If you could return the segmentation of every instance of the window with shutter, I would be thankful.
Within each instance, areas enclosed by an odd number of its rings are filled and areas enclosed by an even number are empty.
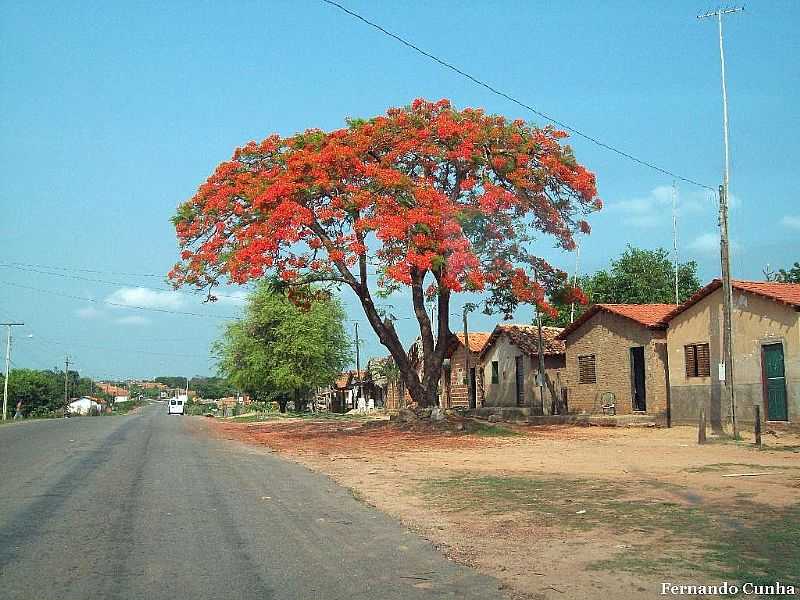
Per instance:
[[[709,344],[700,344],[696,346],[697,362],[697,376],[702,377],[710,376],[710,365]]]
[[[706,377],[710,375],[710,361],[709,344],[692,344],[684,346],[685,352],[685,368],[687,378],[692,377]]]
[[[686,377],[695,377],[697,374],[697,360],[696,353],[694,345],[687,345],[684,347],[685,353],[685,367]]]
[[[595,355],[578,356],[579,380],[579,384],[592,384],[596,383],[596,362]]]

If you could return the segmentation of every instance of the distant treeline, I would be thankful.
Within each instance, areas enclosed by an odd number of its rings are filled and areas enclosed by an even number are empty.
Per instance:
[[[237,391],[226,379],[219,377],[206,377],[196,376],[189,379],[189,389],[196,392],[200,397],[208,399],[217,399],[235,395]],[[184,389],[186,385],[186,377],[160,376],[153,380],[170,388],[180,389]]]
[[[22,416],[37,416],[65,408],[65,375],[63,371],[55,370],[38,370],[21,368],[12,370],[9,375],[8,398],[8,414],[9,418],[13,417],[18,408]],[[75,371],[69,371],[66,378],[69,398],[90,395],[108,400],[108,396],[97,389],[90,378],[82,377]],[[0,387],[4,384],[4,378],[0,374]]]

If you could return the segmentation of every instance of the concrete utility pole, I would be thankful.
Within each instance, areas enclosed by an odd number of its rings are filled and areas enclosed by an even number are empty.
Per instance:
[[[6,323],[0,323],[0,325],[4,325],[8,327],[7,334],[7,343],[5,365],[4,393],[3,402],[3,421],[7,420],[8,383],[10,370],[11,343],[12,337],[12,326],[23,326],[25,323],[14,323],[8,322]]]
[[[64,406],[66,407],[69,403],[69,395],[68,397],[69,387],[68,383],[69,371],[70,360],[68,354],[65,358],[65,376],[64,399]]]
[[[475,395],[474,402],[475,406],[473,406],[473,387],[470,369],[471,350],[470,348],[468,330],[468,314],[475,309],[474,303],[466,303],[463,308],[463,328],[465,351],[465,371],[467,383],[468,401],[468,405],[470,409],[477,408],[477,375],[476,378],[476,386],[474,391]]]
[[[358,322],[355,322],[355,334],[356,356],[356,372],[359,394],[359,398],[365,401],[363,393],[363,383],[361,375],[360,362],[360,343],[358,331]],[[355,401],[353,408],[357,408]]]
[[[712,11],[698,16],[697,19],[716,17],[718,23],[723,111],[724,170],[723,183],[719,190],[719,214],[721,267],[723,298],[723,359],[726,394],[729,398],[733,436],[738,438],[738,429],[735,411],[732,311],[732,285],[730,271],[729,242],[728,231],[728,202],[730,170],[728,113],[723,34],[723,16],[743,11],[744,7],[732,7]]]

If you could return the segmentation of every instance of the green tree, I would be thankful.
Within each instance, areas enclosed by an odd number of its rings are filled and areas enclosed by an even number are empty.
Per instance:
[[[201,397],[207,399],[217,399],[232,396],[237,392],[236,388],[227,379],[220,377],[204,377],[196,376],[191,378],[189,384],[190,390],[194,390]]]
[[[214,346],[220,374],[239,389],[262,401],[277,400],[283,413],[289,400],[294,400],[296,409],[301,410],[305,407],[309,392],[317,387],[331,384],[351,360],[351,343],[343,325],[345,314],[339,301],[332,298],[317,298],[315,302],[298,306],[296,301],[290,301],[286,294],[273,283],[263,282],[248,298],[244,318],[228,325],[222,337]]]
[[[22,416],[27,416],[34,411],[49,411],[64,407],[64,374],[54,371],[48,371],[28,369],[13,369],[9,375],[9,387],[8,412],[9,416],[14,416],[18,405]]]
[[[784,283],[793,283],[800,284],[800,262],[794,262],[792,266],[789,270],[781,269],[776,273],[767,268],[764,272],[766,280]]]
[[[675,270],[668,251],[662,248],[647,250],[628,246],[621,256],[611,262],[610,270],[602,270],[579,279],[579,286],[587,298],[587,305],[575,305],[575,319],[591,304],[602,303],[637,304],[659,303],[670,304],[675,302],[675,291],[674,282]],[[693,260],[678,265],[678,291],[679,301],[683,302],[696,292],[701,286],[697,271],[697,264]],[[569,324],[571,304],[565,300],[567,286],[550,298],[559,313],[557,319],[546,319],[548,323],[563,326]]]

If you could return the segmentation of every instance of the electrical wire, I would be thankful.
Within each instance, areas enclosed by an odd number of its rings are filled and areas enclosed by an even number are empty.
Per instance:
[[[222,316],[160,308],[135,305],[120,303],[81,296],[19,284],[6,281],[1,281],[0,285],[9,286],[71,299],[80,300],[96,304],[103,304],[123,308],[162,313],[197,317],[224,320],[235,320],[237,317],[229,316]]]
[[[714,190],[712,187],[687,177],[679,175],[646,160],[642,159],[598,139],[549,115],[470,74],[450,63],[423,49],[403,37],[389,31],[380,25],[349,9],[333,0],[320,0],[323,2],[340,10],[399,42],[426,57],[497,95],[506,99],[519,106],[600,147],[610,151],[641,165],[668,176],[702,188]]]
[[[21,271],[65,278],[108,285],[113,285],[138,288],[161,292],[166,291],[192,297],[199,297],[201,294],[195,293],[185,292],[164,286],[159,288],[126,282],[112,281],[87,277],[65,273],[59,273],[41,270],[40,268],[31,268],[20,266],[16,263],[4,263],[0,262],[0,268],[9,268]],[[241,300],[241,296],[226,295],[222,294],[212,293],[214,297],[237,300]],[[48,267],[53,269],[57,269],[60,267]]]

